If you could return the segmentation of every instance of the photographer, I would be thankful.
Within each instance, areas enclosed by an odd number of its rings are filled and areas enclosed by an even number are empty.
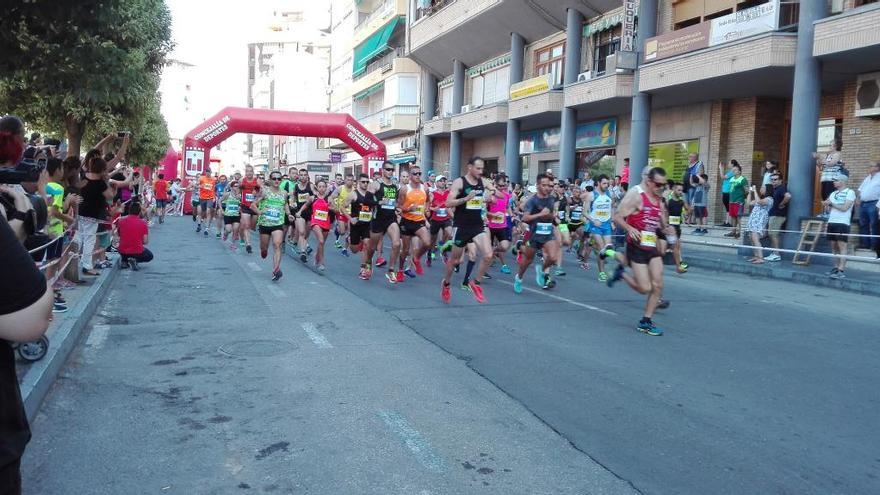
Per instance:
[[[0,270],[4,274],[0,286],[0,493],[18,494],[21,490],[20,460],[30,436],[15,369],[15,358],[9,341],[23,342],[36,340],[45,332],[50,322],[53,294],[47,288],[45,278],[37,269],[22,244],[28,233],[28,217],[33,218],[32,202],[22,191],[10,186],[0,184],[0,193],[3,197],[0,207]],[[16,117],[8,116],[0,119],[0,167],[15,168],[22,156],[25,144],[23,124]]]

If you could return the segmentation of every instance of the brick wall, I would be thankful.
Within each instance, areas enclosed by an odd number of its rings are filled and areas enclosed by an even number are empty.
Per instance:
[[[708,205],[711,216],[710,221],[721,224],[724,220],[723,203],[721,197],[721,178],[719,174],[717,165],[723,160],[727,153],[727,142],[730,107],[729,100],[717,100],[712,102],[711,108],[710,125],[709,150],[704,155],[704,162],[707,168],[707,173],[710,178],[709,182],[712,186],[709,191]]]
[[[843,121],[842,154],[847,167],[851,173],[850,187],[857,187],[866,175],[871,164],[880,161],[880,119],[874,119],[855,116],[855,105],[856,83],[854,79],[846,85],[842,93],[842,113]]]

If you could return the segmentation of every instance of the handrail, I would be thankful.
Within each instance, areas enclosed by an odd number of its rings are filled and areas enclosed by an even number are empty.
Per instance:
[[[388,65],[393,64],[393,60],[397,58],[403,58],[405,55],[405,51],[403,47],[399,47],[392,50],[392,51],[367,65],[364,71],[353,77],[352,81],[356,81],[369,75],[380,68]]]
[[[373,20],[388,14],[396,8],[396,0],[385,0],[382,5],[371,13],[361,22],[356,25],[354,30],[356,32],[369,23]]]

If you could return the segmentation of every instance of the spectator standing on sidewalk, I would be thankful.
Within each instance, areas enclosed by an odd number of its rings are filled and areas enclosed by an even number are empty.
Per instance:
[[[684,190],[687,200],[689,206],[693,206],[693,196],[695,192],[695,186],[699,184],[699,179],[700,175],[706,173],[703,163],[698,159],[699,157],[698,153],[690,153],[688,156],[688,167],[685,173],[683,181],[684,183]],[[691,209],[691,215],[688,223],[696,223],[694,217],[695,214],[694,209]]]
[[[725,222],[721,225],[724,227],[732,227],[729,214],[730,194],[730,180],[733,176],[732,167],[734,164],[739,165],[736,160],[731,160],[729,164],[719,163],[719,177],[723,177],[722,184],[722,201],[725,213]]]
[[[880,218],[878,218],[878,200],[880,200],[880,162],[876,162],[871,167],[868,174],[862,182],[858,189],[858,197],[857,201],[858,207],[859,231],[860,235],[869,235],[876,236],[880,235]],[[869,249],[880,250],[880,238],[876,237],[859,237],[859,247],[862,249]]]
[[[773,262],[781,261],[781,257],[779,252],[780,244],[780,231],[784,226],[786,220],[788,203],[791,201],[791,195],[782,181],[780,173],[776,172],[771,177],[770,187],[768,185],[768,193],[773,197],[773,204],[769,213],[769,233],[771,245],[774,251],[764,259]]]
[[[748,260],[754,264],[761,264],[765,262],[763,255],[763,248],[761,241],[768,223],[769,216],[769,212],[774,203],[772,196],[762,196],[757,187],[753,184],[749,191],[748,201],[752,209],[747,221],[746,230],[750,235],[751,242],[754,247],[754,256]]]
[[[630,175],[630,158],[624,158],[623,165],[620,176],[621,180],[621,185],[623,192],[627,191],[629,187]]]
[[[701,174],[697,179],[697,183],[692,189],[693,193],[690,207],[696,211],[690,212],[697,225],[697,229],[692,233],[695,235],[704,235],[708,234],[708,229],[706,229],[704,224],[705,220],[708,216],[708,211],[707,207],[709,192],[709,180],[707,174]]]
[[[744,207],[749,186],[748,181],[742,174],[742,169],[738,163],[733,163],[732,168],[733,176],[730,180],[730,202],[728,211],[731,221],[732,227],[732,231],[726,234],[725,237],[739,238],[740,217],[744,211]]]
[[[122,268],[129,267],[134,271],[138,271],[138,263],[147,263],[153,259],[153,255],[145,246],[148,242],[149,234],[149,230],[146,222],[140,218],[141,208],[140,203],[132,202],[129,208],[129,214],[125,216],[117,221],[117,229],[119,237],[119,246],[118,251],[120,252]]]
[[[841,145],[840,141],[835,141],[832,150],[822,157],[817,153],[813,153],[813,157],[816,161],[816,167],[820,174],[821,190],[821,195],[823,200],[827,199],[830,194],[835,191],[834,178],[841,174],[844,166],[842,156],[840,151]]]
[[[842,257],[836,259],[835,266],[828,273],[828,277],[840,279],[845,277],[844,272],[846,261],[848,233],[849,235],[853,208],[856,198],[856,192],[846,187],[848,176],[840,174],[834,178],[833,183],[836,189],[821,203],[826,207],[830,208],[827,227],[827,236],[832,246],[833,253]]]
[[[762,197],[769,195],[767,188],[771,183],[771,178],[774,173],[778,171],[778,161],[773,160],[765,161],[762,177],[761,187],[759,191]]]

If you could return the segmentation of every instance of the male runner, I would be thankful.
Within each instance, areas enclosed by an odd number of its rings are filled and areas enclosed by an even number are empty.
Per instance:
[[[204,226],[204,235],[208,236],[214,213],[214,207],[216,179],[212,177],[207,169],[202,174],[198,181],[199,197],[199,219],[196,233]]]
[[[239,230],[241,218],[241,196],[238,182],[232,181],[229,185],[229,187],[220,198],[219,205],[223,213],[223,218],[224,228],[222,237],[224,241],[228,238],[230,233],[233,235],[230,242],[230,248],[233,252],[237,252],[237,239],[239,235]]]
[[[401,245],[400,230],[397,220],[396,209],[398,205],[399,191],[397,187],[392,181],[393,174],[395,169],[393,162],[385,161],[382,166],[382,176],[380,180],[370,185],[370,191],[374,196],[378,204],[375,215],[371,223],[371,232],[367,259],[372,264],[372,257],[376,248],[381,246],[381,241],[384,235],[388,235],[392,242],[391,253],[388,262],[388,271],[385,278],[392,284],[397,283],[398,277],[394,269],[398,258]]]
[[[567,222],[567,214],[569,203],[569,199],[567,195],[568,186],[564,181],[560,180],[554,188],[554,194],[556,201],[555,208],[557,229],[559,233],[559,238],[563,246],[571,246],[571,239]],[[554,276],[564,276],[567,274],[562,267],[563,257],[559,255],[554,272]]]
[[[377,256],[375,266],[378,267],[382,267],[387,264],[387,260],[383,256],[384,247],[383,246],[384,236],[379,241],[378,245],[372,244],[371,246],[374,252],[378,253]],[[373,183],[377,187],[382,183],[384,170],[380,169],[372,174],[372,181],[371,186]],[[379,198],[376,198],[377,203]]]
[[[662,295],[663,285],[663,266],[662,255],[658,249],[658,232],[665,229],[663,218],[662,193],[667,183],[665,170],[659,167],[653,167],[648,173],[647,179],[642,182],[639,193],[626,195],[613,216],[614,221],[626,231],[626,258],[617,254],[619,263],[612,277],[607,281],[609,286],[622,279],[634,290],[642,294],[648,294],[644,315],[637,326],[637,330],[652,336],[661,336],[664,332],[653,324],[652,318]],[[625,263],[631,267],[632,273],[627,273],[624,268]],[[675,231],[668,228],[667,234]]]
[[[442,240],[444,243],[451,242],[452,234],[452,224],[450,211],[446,205],[449,193],[448,187],[448,182],[445,176],[439,175],[435,181],[436,189],[429,193],[430,211],[431,211],[430,226],[431,243],[430,254],[427,259],[428,266],[430,266],[437,246],[439,233],[443,233]]]
[[[215,209],[222,210],[218,200],[223,197],[224,193],[227,189],[228,185],[228,181],[226,175],[220,175],[215,186]],[[221,234],[224,230],[224,215],[216,214],[215,218],[217,226],[216,238],[221,238]]]
[[[585,193],[586,197],[584,202],[588,212],[589,230],[595,251],[597,255],[598,280],[604,282],[608,279],[605,269],[605,257],[609,250],[613,250],[612,236],[613,232],[612,215],[613,198],[609,190],[609,182],[607,176],[601,174],[597,179],[593,191]]]
[[[362,280],[369,280],[372,273],[371,263],[368,258],[370,237],[370,224],[373,218],[374,210],[377,204],[373,195],[369,190],[370,180],[366,173],[359,175],[356,189],[346,197],[344,209],[350,212],[351,224],[349,242],[352,252],[361,252],[361,268],[358,276]]]
[[[273,248],[273,265],[272,280],[277,281],[283,276],[280,267],[282,253],[284,214],[284,209],[287,202],[287,194],[278,187],[282,178],[280,172],[274,171],[269,174],[269,179],[260,190],[252,204],[252,209],[258,216],[258,221],[260,237],[260,249],[261,257],[265,259],[268,254],[268,245],[271,237]]]
[[[293,186],[293,191],[289,197],[289,204],[290,214],[295,220],[295,225],[297,233],[297,244],[300,255],[300,261],[304,263],[307,262],[309,250],[308,241],[312,211],[311,204],[315,197],[313,188],[311,187],[309,175],[307,169],[301,169],[298,173],[298,182]]]
[[[335,206],[337,213],[336,218],[335,237],[336,235],[335,245],[338,249],[342,249],[341,254],[346,257],[349,256],[349,240],[347,235],[349,230],[349,217],[347,213],[349,211],[346,206],[348,197],[354,190],[354,175],[349,173],[345,175],[344,183],[331,194],[330,201]],[[339,240],[342,236],[342,241]]]
[[[400,270],[397,275],[399,283],[403,280],[401,274],[405,267],[405,262],[408,255],[412,254],[411,261],[417,275],[423,275],[424,271],[420,262],[421,257],[430,247],[430,235],[426,223],[425,213],[427,206],[428,195],[426,186],[421,182],[422,172],[420,166],[414,165],[409,169],[409,184],[404,186],[400,189],[401,207],[401,223],[400,228],[402,236],[402,251],[400,255]],[[421,242],[410,252],[411,247],[414,235]]]
[[[582,247],[587,241],[585,240],[584,217],[584,197],[586,193],[581,191],[580,187],[572,187],[572,196],[568,206],[566,215],[569,229],[572,240],[573,249],[577,255],[579,261],[583,261],[581,253]]]
[[[560,245],[553,227],[555,206],[556,200],[551,194],[553,186],[549,177],[545,174],[539,174],[536,180],[536,194],[528,199],[523,208],[523,221],[529,225],[529,240],[521,247],[522,256],[514,282],[514,290],[517,294],[522,292],[522,283],[524,274],[535,257],[536,251],[540,249],[543,254],[543,264],[535,264],[536,283],[545,290],[553,288],[555,284],[550,275],[550,269],[555,263],[560,254]]]
[[[260,189],[261,184],[254,175],[254,168],[250,165],[246,165],[245,170],[245,177],[241,179],[240,185],[241,197],[240,212],[241,210],[240,237],[244,241],[247,253],[252,253],[250,233],[255,224],[252,216],[256,214],[252,208],[252,204],[256,196]]]
[[[474,157],[467,162],[467,174],[453,181],[446,204],[448,208],[455,208],[453,220],[453,243],[451,257],[447,263],[441,289],[441,299],[448,304],[451,299],[450,282],[453,271],[460,262],[466,245],[471,241],[477,246],[480,256],[480,263],[476,277],[467,284],[479,304],[485,301],[481,283],[492,259],[493,253],[489,235],[485,230],[484,223],[482,218],[486,194],[495,195],[494,187],[482,178],[484,163],[481,157]]]

